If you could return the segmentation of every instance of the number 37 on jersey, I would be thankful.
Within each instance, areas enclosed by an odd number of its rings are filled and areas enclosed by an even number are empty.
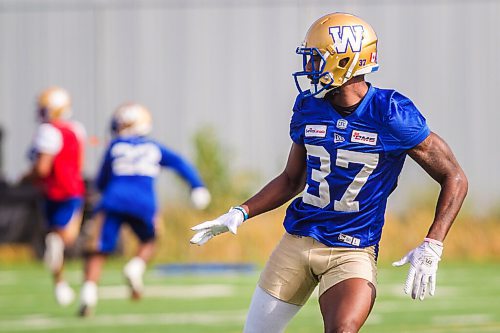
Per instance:
[[[326,208],[333,200],[333,210],[341,212],[358,212],[360,209],[360,203],[356,198],[377,166],[379,161],[379,154],[353,151],[342,149],[337,150],[335,161],[331,161],[331,154],[322,146],[305,144],[308,156],[308,160],[313,159],[319,160],[319,165],[315,168],[311,167],[311,171],[310,179],[306,185],[303,196],[303,202],[321,208]],[[339,177],[344,178],[350,174],[347,188],[339,198],[331,198],[331,186],[335,186],[335,179]],[[361,169],[354,176],[349,173],[335,172],[332,167],[332,164],[336,167],[347,169],[354,163],[362,165]],[[311,185],[317,187],[317,191],[310,189]]]

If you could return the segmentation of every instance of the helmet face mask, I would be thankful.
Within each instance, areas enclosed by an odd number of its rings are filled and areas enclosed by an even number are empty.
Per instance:
[[[303,70],[293,74],[298,91],[306,96],[323,97],[331,90],[341,86],[353,77],[373,72],[378,69],[377,56],[377,36],[370,25],[354,15],[342,13],[334,13],[323,16],[312,24],[307,33],[303,44],[296,49],[296,53],[302,56],[302,64]],[[310,78],[310,90],[302,89],[299,79],[304,77]],[[319,66],[315,66],[314,62],[310,64],[312,58],[319,59]]]
[[[333,79],[330,74],[331,73],[325,71],[325,67],[327,62],[325,55],[328,56],[327,54],[322,54],[320,50],[316,48],[310,48],[301,46],[296,48],[296,53],[302,56],[302,62],[303,70],[292,74],[294,77],[295,83],[298,90],[301,94],[305,92],[301,87],[299,80],[300,78],[305,76],[310,80],[311,84],[309,89],[312,96],[316,96],[325,92],[325,93],[332,88]],[[318,65],[315,64],[319,61]]]

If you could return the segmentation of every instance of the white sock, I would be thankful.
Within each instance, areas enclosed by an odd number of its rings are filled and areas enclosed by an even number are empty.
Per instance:
[[[60,235],[55,232],[51,232],[46,235],[45,240],[46,250],[45,248],[44,259],[45,263],[48,269],[53,272],[56,272],[60,270],[62,266],[64,258],[64,243]]]
[[[73,290],[66,281],[61,281],[55,284],[55,296],[58,303],[62,306],[66,306],[72,303],[74,299],[75,295]]]
[[[141,276],[144,274],[146,267],[146,262],[141,258],[136,256],[131,259],[124,267],[124,273],[128,275],[132,275],[137,276],[137,275]]]
[[[81,305],[84,305],[92,307],[96,306],[98,300],[98,296],[97,287],[96,283],[92,281],[85,281],[82,287],[80,295],[80,301]]]
[[[249,311],[248,312],[243,333],[283,333],[288,323],[301,308],[300,306],[284,302],[270,295],[261,288],[257,286],[253,295]]]

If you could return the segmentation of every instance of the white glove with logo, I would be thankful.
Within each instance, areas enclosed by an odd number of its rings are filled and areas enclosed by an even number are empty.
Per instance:
[[[418,297],[422,301],[428,288],[430,296],[433,296],[435,292],[436,278],[438,264],[441,259],[443,248],[443,244],[435,239],[425,238],[423,243],[421,245],[407,253],[402,259],[392,264],[394,266],[399,267],[409,262],[410,266],[404,290],[406,294],[411,292],[411,296],[414,300]]]
[[[246,219],[248,215],[244,213],[242,207],[238,207],[236,208],[232,208],[225,214],[219,217],[214,220],[204,222],[195,226],[190,229],[197,232],[191,239],[189,243],[200,245],[202,245],[209,241],[213,237],[225,232],[229,231],[234,234],[237,234],[237,229]]]
[[[201,210],[207,207],[211,200],[211,196],[209,190],[204,187],[197,187],[192,189],[191,194],[191,200],[193,204],[196,209]]]

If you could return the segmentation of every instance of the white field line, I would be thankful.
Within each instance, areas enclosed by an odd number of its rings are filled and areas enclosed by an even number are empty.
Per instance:
[[[377,288],[377,295],[384,295],[395,296],[405,298],[410,296],[404,293],[404,281],[402,281],[401,284],[389,284],[379,285]],[[443,296],[452,296],[460,294],[460,289],[456,287],[442,286],[438,284],[436,287],[436,295]]]
[[[494,323],[496,324],[482,325],[468,325],[462,326],[454,325],[435,327],[429,327],[429,325],[423,326],[418,326],[418,325],[411,327],[408,324],[408,328],[398,328],[398,333],[451,333],[449,332],[458,333],[496,333],[500,332],[500,323]]]
[[[493,316],[488,314],[464,314],[460,315],[456,315],[434,316],[431,321],[436,324],[445,325],[449,324],[458,325],[465,325],[480,324],[493,323],[494,321]]]
[[[10,331],[17,331],[28,330],[32,331],[65,328],[65,329],[83,327],[107,327],[156,325],[175,325],[190,324],[209,325],[232,324],[243,324],[246,315],[246,311],[221,312],[212,311],[214,312],[178,313],[156,314],[132,314],[110,315],[96,315],[96,316],[79,320],[77,318],[71,319],[55,318],[42,315],[34,316],[28,316],[13,320],[1,321],[1,327]]]
[[[205,285],[193,285],[189,286],[185,285],[156,286],[152,285],[146,285],[144,291],[144,297],[149,298],[170,298],[193,299],[204,298],[227,297],[235,295],[236,291],[234,286],[228,285],[207,284]],[[124,299],[129,298],[130,294],[127,286],[101,286],[98,290],[100,299]]]
[[[422,301],[418,300],[413,300],[409,295],[407,300],[399,300],[395,301],[383,300],[376,300],[374,307],[374,311],[378,313],[394,313],[417,312],[447,311],[446,312],[461,310],[471,311],[472,307],[479,307],[484,308],[484,304],[492,303],[492,296],[485,297],[487,296],[478,297],[474,299],[464,298],[453,298],[449,299],[432,297],[427,298]],[[491,309],[493,314],[496,309]]]
[[[11,285],[16,283],[17,282],[16,273],[15,271],[0,271],[0,285]]]

